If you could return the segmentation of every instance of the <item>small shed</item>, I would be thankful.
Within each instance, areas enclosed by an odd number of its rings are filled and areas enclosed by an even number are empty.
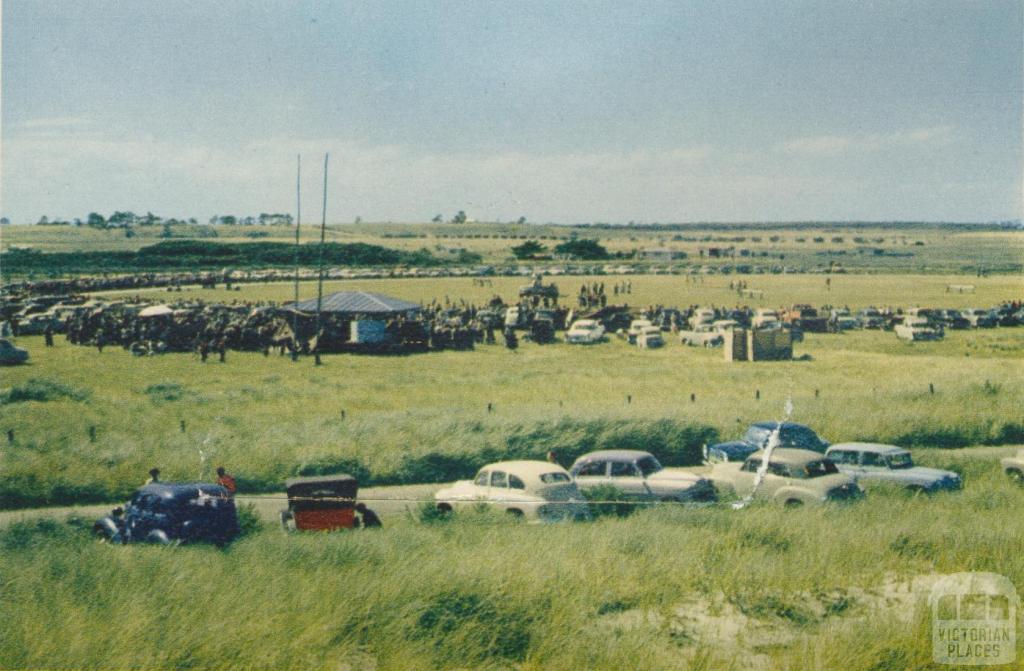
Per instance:
[[[724,334],[724,352],[726,361],[769,361],[792,360],[793,356],[792,333],[786,329],[737,329],[728,330]]]

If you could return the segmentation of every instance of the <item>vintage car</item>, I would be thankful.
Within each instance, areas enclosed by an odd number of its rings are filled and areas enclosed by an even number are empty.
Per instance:
[[[760,486],[754,491],[755,478],[765,453],[761,451],[753,453],[743,463],[737,462],[715,464],[709,476],[720,493],[732,493],[739,497],[746,497],[753,493],[754,498],[769,500],[789,506],[795,506],[856,499],[863,497],[863,491],[852,477],[839,471],[835,463],[818,452],[789,448],[776,448],[772,453],[765,476]]]
[[[0,338],[0,365],[15,365],[25,363],[30,356],[26,350],[19,348],[14,345],[6,338]]]
[[[109,515],[96,521],[93,527],[94,533],[102,539],[118,543],[143,542],[167,545],[174,543],[211,542],[220,545],[226,544],[236,537],[240,530],[233,498],[223,486],[210,483],[153,483],[140,488],[122,510],[118,508]]]
[[[960,311],[949,309],[939,309],[934,316],[934,321],[945,329],[958,330],[967,329],[971,327],[970,321],[963,316]]]
[[[48,313],[37,313],[27,317],[18,323],[18,335],[42,335],[48,327],[55,331],[59,327],[59,323]]]
[[[630,325],[626,335],[630,344],[635,344],[638,337],[645,329],[656,328],[650,320],[646,319],[634,319]]]
[[[533,521],[552,521],[589,518],[589,506],[569,473],[558,465],[542,461],[523,461],[494,462],[482,468],[473,480],[459,481],[437,492],[434,497],[438,511],[451,512],[457,508],[481,504],[491,505],[511,515]]]
[[[636,337],[636,345],[642,349],[648,349],[663,347],[665,343],[660,327],[652,326],[643,329]]]
[[[739,440],[715,444],[707,449],[706,460],[711,463],[726,461],[742,461],[754,452],[767,446],[768,439],[778,425],[775,421],[763,421],[751,425]],[[823,453],[828,449],[829,443],[819,438],[815,432],[805,425],[785,421],[781,426],[779,439],[781,447],[793,447]]]
[[[711,324],[717,319],[717,315],[714,309],[708,308],[696,308],[688,321],[691,328],[695,329],[701,325],[706,324]]]
[[[927,317],[919,316],[911,316],[907,315],[902,322],[894,327],[895,334],[898,338],[909,341],[922,341],[941,340],[944,336],[942,329],[932,325]]]
[[[355,528],[356,524],[354,508],[359,485],[355,478],[345,473],[326,476],[296,477],[286,480],[285,484],[289,507],[280,514],[282,526],[287,531],[330,531]]]
[[[1017,452],[1015,456],[1001,459],[1001,465],[1004,471],[1011,479],[1020,484],[1024,485],[1024,448]]]
[[[862,329],[883,329],[886,324],[886,318],[881,311],[873,307],[868,307],[858,311],[856,317]]]
[[[710,481],[698,475],[680,469],[664,468],[651,453],[637,450],[603,450],[589,453],[579,457],[571,467],[570,472],[579,487],[584,491],[604,485],[614,486],[627,497],[644,500],[691,502],[714,501],[715,489]]]
[[[962,317],[967,320],[971,328],[993,328],[999,325],[999,318],[996,312],[992,310],[973,308],[969,308],[961,311]]]
[[[807,304],[796,304],[782,315],[784,322],[800,328],[803,332],[824,333],[828,332],[828,316],[820,314],[818,310]]]
[[[867,443],[844,443],[831,445],[825,454],[835,462],[841,472],[849,474],[859,482],[887,482],[902,486],[912,491],[933,492],[944,490],[958,490],[962,488],[962,478],[955,472],[937,469],[915,466],[910,451],[897,446]]]
[[[781,328],[782,321],[781,317],[777,311],[769,308],[757,308],[751,321],[752,328]]]
[[[716,347],[722,345],[724,341],[724,336],[723,332],[716,329],[712,323],[704,323],[696,326],[689,330],[679,331],[679,340],[681,344],[700,347]]]
[[[581,319],[574,322],[571,327],[567,332],[565,338],[567,343],[580,344],[591,344],[599,342],[604,338],[605,333],[605,329],[597,320],[587,319]]]

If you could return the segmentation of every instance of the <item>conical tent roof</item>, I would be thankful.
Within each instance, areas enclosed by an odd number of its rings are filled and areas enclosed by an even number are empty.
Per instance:
[[[353,292],[338,292],[323,297],[321,309],[323,312],[340,313],[389,315],[408,312],[421,309],[420,305],[381,294],[370,292],[351,291]],[[288,304],[288,307],[304,312],[315,312],[317,308],[317,299],[312,299]]]

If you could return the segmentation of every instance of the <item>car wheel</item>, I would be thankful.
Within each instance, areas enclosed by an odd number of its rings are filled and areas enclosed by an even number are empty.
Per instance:
[[[1007,473],[1011,480],[1020,485],[1024,485],[1024,474],[1021,470],[1015,469],[1011,469],[1007,471]]]
[[[790,508],[798,508],[803,506],[803,501],[796,499],[789,499],[784,503],[785,507]]]
[[[449,514],[453,513],[453,508],[451,504],[447,503],[439,503],[436,507],[439,512],[445,515],[449,515]]]
[[[509,509],[505,511],[512,519],[520,520],[524,518],[524,515],[522,511],[517,509]]]

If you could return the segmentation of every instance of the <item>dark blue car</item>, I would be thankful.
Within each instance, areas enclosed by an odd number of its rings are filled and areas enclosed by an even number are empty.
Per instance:
[[[779,424],[773,421],[763,421],[751,425],[741,439],[716,444],[708,447],[706,458],[708,462],[742,461],[755,452],[766,447],[770,435]],[[818,437],[814,431],[805,425],[787,422],[781,424],[780,447],[805,449],[824,453],[830,444]]]
[[[117,509],[94,524],[93,530],[97,535],[110,541],[119,543],[144,542],[161,544],[203,542],[210,542],[220,545],[230,542],[239,532],[239,524],[233,498],[224,487],[210,483],[157,483],[147,485],[138,490],[123,510]]]

